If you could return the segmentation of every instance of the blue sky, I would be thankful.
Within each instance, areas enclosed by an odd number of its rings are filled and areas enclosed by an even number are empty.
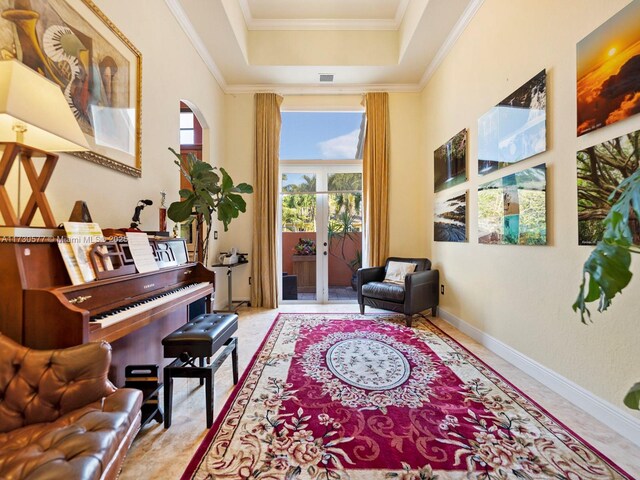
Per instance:
[[[299,159],[353,159],[355,155],[362,116],[362,112],[282,112],[282,123],[280,147],[280,158],[284,160]]]

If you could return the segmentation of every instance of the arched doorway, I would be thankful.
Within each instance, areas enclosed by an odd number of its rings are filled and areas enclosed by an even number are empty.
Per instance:
[[[204,133],[206,125],[202,118],[202,116],[193,104],[185,100],[180,100],[180,153],[183,158],[192,153],[197,159],[204,160],[205,137]],[[187,240],[187,245],[192,261],[196,256],[196,249],[198,260],[203,258],[202,246],[203,234],[201,230],[196,237],[196,222],[184,223],[180,225],[178,235]],[[180,184],[180,189],[191,189],[191,186],[185,177],[179,172]]]

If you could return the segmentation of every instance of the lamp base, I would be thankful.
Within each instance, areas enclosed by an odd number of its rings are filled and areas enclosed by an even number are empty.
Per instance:
[[[0,145],[4,146],[4,151],[0,160],[0,213],[4,219],[6,226],[14,227],[29,226],[33,219],[37,210],[39,209],[46,228],[55,228],[56,224],[50,206],[46,197],[45,192],[58,159],[57,155],[33,148],[17,142],[0,142]],[[31,194],[22,212],[16,212],[6,189],[5,185],[13,165],[18,156],[31,187]],[[37,173],[32,157],[44,157],[45,161],[40,174]]]

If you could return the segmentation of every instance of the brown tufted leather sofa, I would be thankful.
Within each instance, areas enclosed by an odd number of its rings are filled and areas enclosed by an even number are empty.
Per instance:
[[[37,351],[21,346],[0,333],[0,480],[24,479],[33,480],[56,479],[116,479],[129,447],[140,426],[141,391],[132,389],[116,389],[106,377],[111,359],[111,347],[107,342],[91,343],[60,350]]]

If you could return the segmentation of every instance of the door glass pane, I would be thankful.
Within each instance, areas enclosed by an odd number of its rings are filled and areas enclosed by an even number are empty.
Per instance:
[[[282,174],[282,193],[293,193],[316,192],[316,174],[311,174],[285,173],[287,174]]]
[[[282,204],[282,296],[283,300],[316,300],[316,216],[317,202],[316,195],[312,193],[282,193]],[[290,181],[296,174],[283,175],[283,191],[300,192],[315,191],[315,176],[309,176],[301,182],[297,180]]]
[[[358,192],[362,190],[362,173],[334,173],[328,175],[328,192],[339,192],[354,191]]]
[[[362,195],[360,191],[355,192],[333,193],[328,194],[329,211],[328,228],[329,247],[328,270],[328,300],[356,300],[355,279],[355,273],[362,264]],[[329,176],[329,190],[344,190],[349,185],[355,185],[358,181],[358,176],[361,186],[361,174],[335,174]]]

